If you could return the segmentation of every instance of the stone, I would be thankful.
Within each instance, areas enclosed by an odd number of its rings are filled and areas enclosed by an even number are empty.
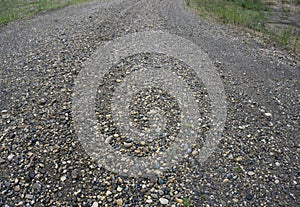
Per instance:
[[[183,204],[183,200],[179,198],[176,198],[175,201],[180,204]]]
[[[121,199],[120,199],[116,200],[117,207],[118,206],[122,206],[123,204],[123,200]]]
[[[14,154],[9,154],[11,155],[8,155],[7,159],[10,161],[14,158]]]
[[[165,198],[160,198],[159,200],[162,205],[165,205],[169,203],[169,200]]]
[[[98,205],[99,207],[98,202],[94,202],[92,205],[92,207],[98,207]]]
[[[67,179],[66,176],[63,176],[59,179],[63,182]]]

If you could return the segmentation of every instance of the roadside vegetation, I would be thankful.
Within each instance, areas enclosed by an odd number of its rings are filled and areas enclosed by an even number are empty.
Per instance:
[[[250,29],[257,32],[278,45],[283,48],[290,50],[297,53],[300,52],[300,39],[299,32],[296,31],[295,28],[287,26],[286,28],[278,30],[272,30],[266,26],[268,19],[268,14],[271,9],[270,6],[264,3],[260,0],[185,0],[186,5],[193,8],[197,10],[202,17],[208,17],[217,21],[225,24],[229,24],[239,26]],[[300,6],[300,0],[295,0],[295,3]]]
[[[9,22],[19,19],[29,17],[40,12],[55,9],[61,7],[67,6],[72,4],[76,4],[88,1],[90,0],[0,0],[0,26]]]

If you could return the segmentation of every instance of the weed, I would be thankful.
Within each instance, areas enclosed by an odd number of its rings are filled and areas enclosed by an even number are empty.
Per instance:
[[[191,207],[192,205],[188,198],[183,198],[183,206],[186,207]]]
[[[55,9],[60,7],[67,6],[72,4],[76,4],[88,1],[90,0],[37,0],[33,1],[23,0],[0,0],[0,25],[2,25],[15,20],[27,17],[29,17],[42,11]]]
[[[201,17],[208,16],[222,23],[227,24],[237,25],[251,29],[259,32],[267,37],[273,41],[277,42],[279,46],[285,48],[290,49],[297,53],[300,49],[300,37],[290,28],[285,29],[281,32],[277,31],[276,32],[268,30],[265,26],[265,23],[267,19],[265,10],[266,11],[270,10],[266,4],[263,4],[261,0],[189,0],[189,4],[193,3],[199,11]],[[300,4],[300,0],[296,0],[296,4]]]

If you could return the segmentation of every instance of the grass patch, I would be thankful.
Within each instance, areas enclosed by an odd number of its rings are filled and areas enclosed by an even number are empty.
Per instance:
[[[90,0],[0,0],[0,25],[2,25],[15,20],[31,16],[40,12],[43,11],[55,9],[61,7],[67,6],[72,4],[76,4],[89,1]]]
[[[263,27],[262,25],[265,19],[262,11],[267,10],[267,7],[262,4],[259,0],[188,0],[193,1],[193,5],[195,5],[199,10],[201,16],[209,16],[223,23],[227,23],[237,25],[246,26],[250,28],[253,28],[261,30]]]
[[[272,31],[268,29],[265,24],[267,20],[266,11],[270,11],[269,10],[268,6],[261,2],[261,0],[185,0],[186,4],[187,5],[196,9],[197,9],[202,17],[209,17],[221,23],[235,25],[240,26],[254,30],[259,32],[269,39],[275,42],[280,46],[287,49],[291,50],[297,53],[300,51],[300,37],[294,32],[292,28],[288,28],[282,31]]]
[[[188,198],[183,198],[183,206],[186,207],[191,207],[192,205]]]

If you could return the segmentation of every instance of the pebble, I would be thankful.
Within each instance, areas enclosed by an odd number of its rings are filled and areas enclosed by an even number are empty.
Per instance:
[[[250,171],[247,173],[249,176],[253,176],[255,173],[256,172]]]
[[[16,185],[14,188],[15,193],[16,192],[19,192],[21,188],[20,189],[20,185]]]
[[[238,199],[234,199],[236,198],[232,199],[232,200],[234,203],[238,203]]]
[[[152,199],[148,199],[147,198],[146,203],[152,203],[154,201]]]
[[[164,198],[160,198],[159,200],[162,205],[165,205],[169,203],[169,200]]]
[[[134,150],[135,155],[136,154],[140,154],[141,152],[141,151],[137,149],[138,150]]]
[[[73,170],[71,173],[71,177],[74,179],[77,179],[78,177],[78,171],[77,170]]]
[[[246,196],[247,201],[248,200],[252,200],[253,196],[249,194]]]
[[[41,184],[37,183],[34,183],[32,187],[33,187],[33,189],[38,191],[41,190]]]
[[[120,192],[124,189],[121,187],[117,187],[117,191]]]
[[[10,161],[14,158],[14,154],[9,154],[11,155],[8,155],[7,159]]]
[[[127,148],[129,148],[134,144],[130,143],[124,142],[124,146]]]
[[[191,155],[192,154],[194,156],[198,154],[198,152],[199,151],[196,150],[192,151]]]
[[[275,184],[279,184],[280,181],[279,180],[275,180]]]
[[[63,176],[59,179],[63,182],[67,179],[66,176]]]
[[[177,203],[182,204],[183,202],[183,200],[179,198],[176,198],[175,200]]]
[[[229,182],[229,179],[226,178],[222,181],[225,183]]]
[[[99,207],[98,202],[94,202],[92,205],[92,207],[98,207],[98,205]]]
[[[29,194],[26,194],[25,196],[25,200],[26,199],[32,200],[33,199],[33,195]]]
[[[272,117],[272,114],[270,113],[265,113],[264,115],[268,117]]]
[[[123,200],[122,199],[118,199],[117,201],[116,199],[116,202],[118,206],[122,206],[123,204]]]
[[[236,160],[238,162],[242,161],[244,159],[241,157],[237,157]]]

